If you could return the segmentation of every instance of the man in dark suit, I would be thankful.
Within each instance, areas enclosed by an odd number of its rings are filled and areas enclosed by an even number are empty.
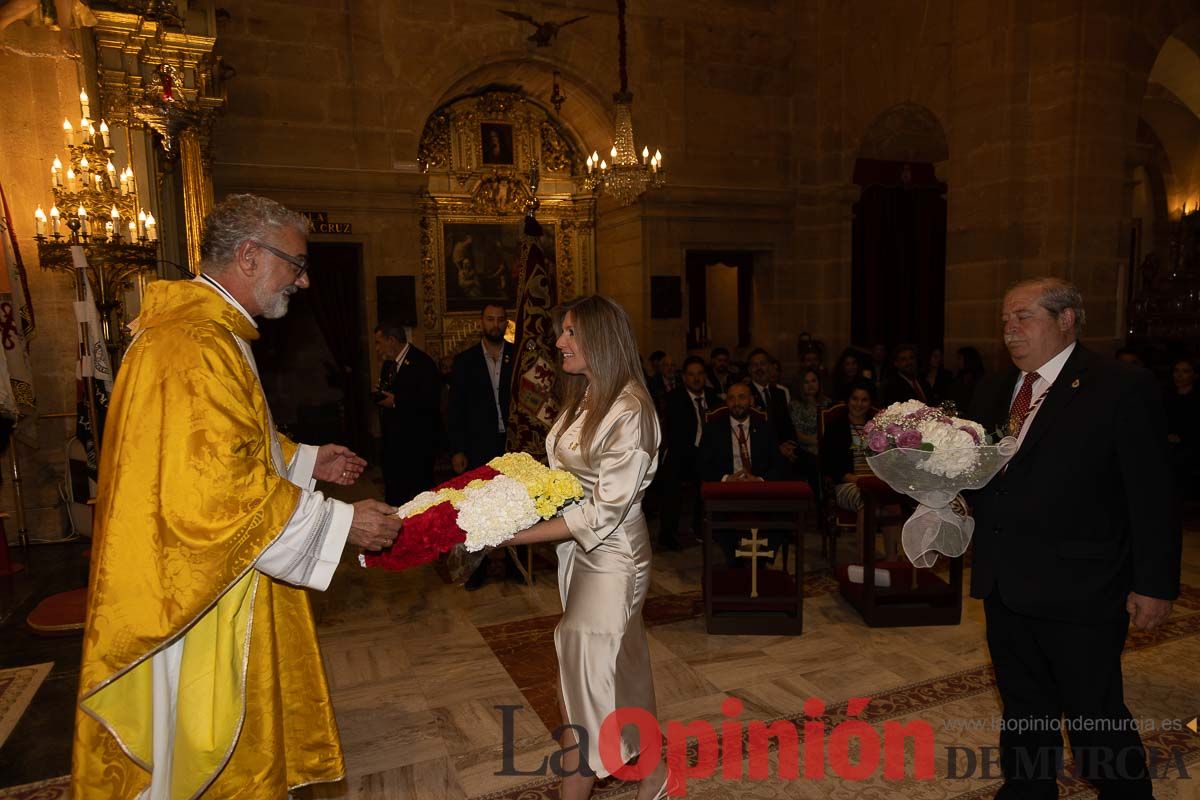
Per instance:
[[[724,347],[716,347],[711,350],[708,381],[710,388],[714,389],[723,402],[730,384],[741,381],[743,377],[731,360],[731,355],[728,349]]]
[[[707,375],[705,363],[699,356],[689,356],[683,363],[682,385],[668,393],[665,406],[666,454],[662,468],[655,480],[661,479],[662,492],[660,546],[672,549],[680,549],[679,530],[681,511],[687,496],[693,499],[693,525],[700,525],[700,500],[697,485],[699,474],[699,450],[708,413],[723,405],[717,394],[706,385]]]
[[[916,347],[912,345],[902,344],[897,347],[893,353],[892,368],[882,380],[882,388],[881,393],[884,405],[888,405],[915,399],[927,404],[932,402],[933,395],[929,386],[919,374],[919,365]]]
[[[403,326],[388,322],[377,326],[374,333],[375,350],[382,364],[376,401],[379,409],[383,446],[382,462],[387,503],[396,506],[402,505],[433,485],[433,466],[441,427],[440,408],[441,381],[436,364],[431,357],[408,342]]]
[[[479,345],[468,348],[454,358],[448,404],[448,428],[452,469],[458,474],[482,465],[506,451],[506,426],[508,421],[511,393],[513,362],[512,348],[503,340],[507,325],[507,313],[501,305],[489,304],[481,311],[481,340]],[[467,591],[475,591],[485,583],[491,559],[484,560],[464,584]],[[496,560],[507,560],[502,549],[494,554]]]
[[[506,312],[503,306],[488,304],[481,313],[481,339],[479,345],[468,348],[454,357],[451,375],[448,411],[448,428],[452,467],[457,474],[473,469],[504,453],[512,383],[513,357],[512,349],[503,339],[508,325]]]
[[[788,394],[784,388],[771,379],[771,357],[764,349],[758,348],[751,352],[748,362],[748,369],[752,399],[755,408],[766,413],[777,438],[779,453],[788,465],[796,460],[797,440],[788,405]]]
[[[1151,787],[1141,741],[1124,702],[1120,657],[1130,620],[1140,629],[1153,628],[1166,618],[1179,591],[1181,537],[1173,507],[1162,404],[1150,372],[1122,365],[1084,349],[1076,340],[1085,320],[1080,291],[1057,278],[1023,281],[1008,292],[1003,305],[1004,340],[1015,366],[977,390],[971,416],[990,430],[997,427],[1018,438],[1019,449],[1004,471],[970,498],[976,520],[971,595],[984,600],[989,648],[1004,709],[1004,727],[1000,735],[1001,765],[1006,780],[997,798],[1056,798],[1055,765],[1061,758],[1060,717],[1082,776],[1097,787],[1101,798],[1151,798]]]
[[[719,409],[709,415],[701,441],[699,459],[701,480],[707,481],[758,480],[781,480],[786,478],[787,464],[780,454],[774,429],[764,413],[754,408],[750,385],[742,383],[730,385],[727,395],[725,409]]]

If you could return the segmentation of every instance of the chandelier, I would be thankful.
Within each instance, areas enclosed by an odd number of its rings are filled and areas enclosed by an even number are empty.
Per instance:
[[[658,149],[652,156],[648,146],[644,146],[639,156],[634,143],[632,112],[633,93],[628,90],[627,61],[626,57],[627,39],[625,20],[626,0],[617,0],[618,12],[618,38],[620,90],[612,95],[615,107],[615,122],[614,141],[609,153],[611,164],[595,151],[586,159],[587,173],[582,180],[584,190],[606,194],[623,206],[633,204],[647,189],[658,188],[665,184],[665,175],[662,165],[662,153]]]
[[[156,271],[159,258],[157,221],[139,202],[138,182],[130,165],[118,172],[112,160],[115,155],[107,123],[102,119],[98,128],[91,121],[89,99],[85,89],[79,96],[82,117],[77,130],[67,118],[62,127],[67,157],[65,164],[56,154],[51,167],[52,204],[48,216],[40,204],[34,212],[35,234],[41,268],[71,273],[76,278],[78,298],[82,298],[82,281],[70,252],[73,246],[82,246],[87,263],[88,277],[96,293],[107,342],[113,348],[120,339],[122,295],[142,273]]]

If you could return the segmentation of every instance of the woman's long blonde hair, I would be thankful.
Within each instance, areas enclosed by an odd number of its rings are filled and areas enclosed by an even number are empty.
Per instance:
[[[586,376],[561,373],[563,403],[560,418],[566,418],[565,428],[573,424],[584,411],[604,410],[610,408],[620,394],[628,388],[642,404],[644,413],[654,413],[653,404],[647,389],[636,341],[628,315],[618,303],[605,296],[589,295],[560,306],[555,315],[555,332],[561,336],[566,313],[571,313],[576,342],[584,356],[593,378],[590,387]],[[604,413],[591,413],[586,418],[581,429],[580,446],[586,458]]]

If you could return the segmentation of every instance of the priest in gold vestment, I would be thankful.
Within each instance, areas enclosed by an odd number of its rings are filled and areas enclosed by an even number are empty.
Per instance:
[[[276,433],[248,343],[258,337],[254,316],[280,317],[293,293],[306,287],[307,220],[266,198],[234,194],[207,218],[202,247],[204,275],[193,281],[160,281],[147,288],[131,345],[116,381],[103,448],[72,768],[74,798],[281,798],[298,786],[343,778],[343,759],[306,589],[326,589],[346,542],[370,549],[391,545],[401,526],[392,508],[372,499],[347,505],[314,490],[317,479],[347,486],[358,478],[366,463],[344,447],[297,445]]]

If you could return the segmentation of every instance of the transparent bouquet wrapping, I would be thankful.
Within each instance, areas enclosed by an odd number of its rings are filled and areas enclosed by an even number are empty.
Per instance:
[[[982,488],[1003,468],[1017,451],[1017,439],[1007,436],[995,445],[934,450],[895,448],[868,457],[867,461],[873,472],[893,489],[916,500],[920,505],[902,527],[902,545],[906,555],[916,568],[933,567],[939,553],[948,557],[960,557],[969,546],[974,528],[974,520],[965,514],[965,505],[955,501],[961,490]]]
[[[458,544],[447,553],[446,564],[451,580],[456,583],[464,583],[488,557],[495,548],[487,547],[475,552],[468,551],[465,544]]]

